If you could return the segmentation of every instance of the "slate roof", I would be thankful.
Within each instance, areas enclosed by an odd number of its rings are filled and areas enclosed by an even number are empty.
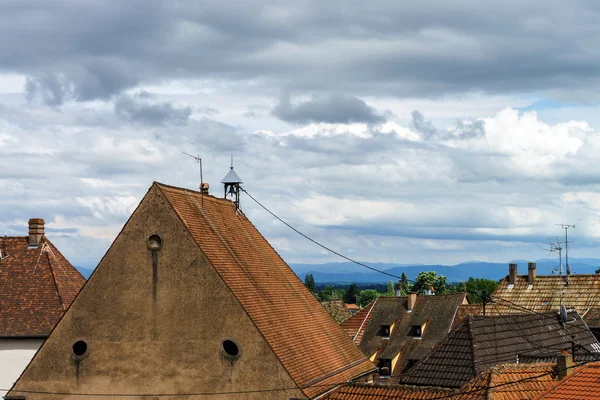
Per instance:
[[[42,238],[37,248],[29,248],[28,236],[21,237],[0,237],[0,249],[4,258],[0,261],[0,337],[44,337],[48,336],[76,296],[85,282],[85,278],[76,270],[60,252],[46,237]]]
[[[418,295],[412,312],[407,311],[407,297],[379,297],[370,305],[364,308],[341,325],[365,354],[369,357],[377,351],[377,358],[392,359],[400,352],[398,361],[392,375],[399,375],[407,366],[410,360],[418,360],[440,341],[445,338],[450,329],[459,305],[468,301],[465,293],[429,296]],[[391,325],[395,324],[388,340],[378,335],[381,325]],[[419,325],[427,323],[426,327],[420,339],[413,338],[413,326]]]
[[[328,313],[333,317],[335,321],[339,324],[351,317],[351,313],[344,302],[340,300],[335,301],[329,301],[321,302],[321,304]]]
[[[445,388],[433,387],[419,387],[403,385],[395,385],[363,384],[355,383],[342,386],[323,398],[330,400],[420,400],[450,398],[450,396],[455,390]]]
[[[553,400],[589,400],[600,399],[600,363],[595,362],[576,368],[574,372],[566,377],[536,399]]]
[[[374,366],[349,339],[289,267],[240,210],[236,210],[232,202],[193,191],[155,183],[172,207],[210,262],[245,310],[292,378],[307,397],[312,398],[331,389],[338,384],[374,370]]]
[[[490,307],[490,315],[496,314],[519,313],[526,312],[525,309],[537,312],[543,312],[559,309],[561,302],[569,309],[576,309],[589,326],[600,326],[600,274],[574,274],[569,276],[547,275],[536,276],[532,285],[529,284],[527,275],[518,275],[513,288],[509,285],[508,276],[503,279],[492,295],[492,299],[496,301],[496,308]]]
[[[551,388],[555,382],[555,368],[556,364],[552,363],[544,363],[542,364],[504,364],[493,367],[478,375],[465,385],[459,389],[459,394],[452,400],[502,400],[533,399]]]
[[[518,354],[527,354],[541,349],[558,351],[570,348],[573,334],[575,342],[582,346],[582,351],[593,352],[600,350],[600,346],[576,311],[568,311],[568,324],[563,325],[557,312],[518,314],[494,316],[470,315],[427,355],[401,378],[400,382],[406,384],[449,387],[460,387],[480,373],[493,366],[501,363],[516,362]]]

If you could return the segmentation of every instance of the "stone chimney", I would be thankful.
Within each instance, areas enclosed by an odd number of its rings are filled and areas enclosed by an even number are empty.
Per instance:
[[[517,264],[515,263],[510,263],[509,266],[509,284],[515,284],[517,275]]]
[[[29,232],[28,239],[30,247],[37,247],[41,240],[44,235],[44,229],[45,221],[40,218],[33,218],[29,220]]]
[[[416,303],[417,295],[416,293],[408,293],[407,298],[407,308],[408,312],[412,312]]]
[[[531,285],[533,285],[536,277],[536,263],[534,262],[529,262],[528,265],[528,283]]]
[[[559,380],[561,380],[572,373],[574,369],[574,365],[572,355],[565,350],[563,350],[561,354],[558,355],[557,360],[557,375]]]
[[[209,184],[207,183],[201,183],[200,188],[201,193],[208,195],[209,193]]]

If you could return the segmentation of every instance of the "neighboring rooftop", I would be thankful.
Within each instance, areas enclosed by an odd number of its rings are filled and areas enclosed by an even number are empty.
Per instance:
[[[600,399],[600,362],[593,362],[576,368],[574,372],[555,384],[548,390],[536,399],[542,400],[589,400]]]
[[[11,237],[0,237],[0,337],[47,337],[76,296],[85,282],[85,278],[77,271],[44,234],[44,220],[36,218],[29,221],[29,236]]]
[[[465,385],[460,388],[459,393],[453,400],[503,400],[526,399],[533,399],[551,388],[556,381],[555,376],[556,363],[545,363],[543,364],[504,364],[493,367],[480,374]]]
[[[421,387],[402,385],[361,384],[354,384],[343,385],[323,398],[329,400],[419,400],[451,398],[450,396],[456,391],[450,389],[435,387]]]
[[[336,300],[334,301],[325,301],[321,303],[324,308],[334,319],[338,324],[340,324],[347,319],[352,315],[346,305],[342,300]]]
[[[232,202],[207,195],[203,196],[198,192],[155,183],[179,217],[207,258],[236,297],[292,378],[309,398],[328,391],[335,385],[372,371],[375,367],[354,345],[284,261],[270,245],[243,213],[235,209]]]
[[[573,339],[581,351],[599,354],[600,346],[577,312],[572,310],[567,313],[567,323],[563,324],[559,312],[517,314],[494,316],[470,315],[427,355],[401,378],[401,383],[417,385],[450,387],[457,388],[467,383],[473,378],[487,369],[501,363],[517,362],[519,355],[532,353],[542,349],[558,353],[565,349],[571,349]]]
[[[504,278],[491,296],[494,304],[486,309],[486,314],[493,315],[528,312],[542,312],[554,310],[558,310],[561,304],[565,305],[568,309],[576,309],[589,326],[600,326],[600,274],[547,275],[537,275],[535,263],[529,263],[527,275],[517,275],[517,264],[509,264],[509,274]]]
[[[467,303],[468,299],[465,293],[444,295],[421,295],[411,294],[406,297],[380,297],[347,320],[343,322],[341,326],[359,347],[361,351],[379,364],[380,370],[380,376],[397,376],[409,366],[416,362],[449,333],[459,305]],[[383,374],[381,368],[386,368]]]

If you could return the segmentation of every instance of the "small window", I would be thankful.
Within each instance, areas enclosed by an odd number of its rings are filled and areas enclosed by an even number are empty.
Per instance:
[[[391,377],[391,372],[392,374],[391,367],[391,360],[389,359],[379,359],[378,366],[378,368],[379,376],[383,378],[387,378]]]
[[[389,339],[390,335],[390,325],[382,325],[380,326],[379,335],[384,339]]]
[[[411,334],[413,338],[416,338],[420,339],[422,336],[422,329],[421,325],[413,325],[411,330]]]
[[[76,356],[80,357],[84,355],[87,351],[87,343],[84,341],[77,341],[77,342],[73,344],[72,349],[73,353]]]
[[[221,343],[222,350],[227,358],[234,359],[238,358],[240,353],[240,351],[239,347],[233,340],[229,339],[224,339]]]
[[[542,300],[541,303],[541,305],[546,306],[544,305],[548,305],[549,301],[550,300]]]

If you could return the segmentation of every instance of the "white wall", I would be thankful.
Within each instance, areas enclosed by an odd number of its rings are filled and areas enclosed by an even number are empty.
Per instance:
[[[10,389],[14,383],[28,364],[44,341],[44,339],[0,339],[0,396],[4,396],[7,392],[1,389]]]

